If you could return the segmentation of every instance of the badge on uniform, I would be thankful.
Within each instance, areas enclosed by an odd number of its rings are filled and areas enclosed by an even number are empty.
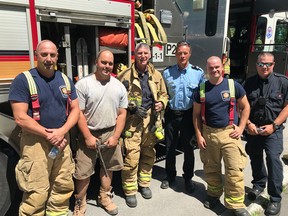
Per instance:
[[[226,90],[221,92],[221,96],[223,101],[230,101],[230,92]]]

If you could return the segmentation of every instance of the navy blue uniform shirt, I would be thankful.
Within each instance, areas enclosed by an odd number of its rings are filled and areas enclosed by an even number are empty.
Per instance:
[[[205,83],[206,88],[205,93],[205,113],[206,113],[205,117],[207,125],[214,128],[221,128],[225,127],[229,125],[229,119],[230,97],[230,93],[228,83],[228,79],[224,78],[222,82],[218,85],[214,85],[207,81]],[[235,99],[237,100],[245,95],[245,91],[243,87],[238,83],[234,80],[235,92]],[[199,86],[193,96],[195,102],[200,103],[200,97]],[[236,103],[234,109],[234,123],[238,125],[238,116],[236,110]]]
[[[40,119],[39,124],[47,128],[59,128],[63,126],[66,122],[66,118],[67,94],[63,94],[66,90],[66,86],[60,71],[56,71],[53,77],[49,78],[44,77],[38,72],[36,68],[32,68],[30,72],[36,83],[40,106]],[[32,117],[32,111],[31,98],[28,83],[26,78],[24,74],[20,73],[14,80],[11,85],[9,95],[9,101],[14,101],[27,103],[29,104],[28,115]],[[71,89],[71,100],[77,99],[77,97],[74,85],[69,78]]]

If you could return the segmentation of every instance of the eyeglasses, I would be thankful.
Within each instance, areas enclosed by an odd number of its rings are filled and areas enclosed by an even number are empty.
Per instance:
[[[275,64],[273,63],[269,63],[257,62],[257,64],[256,62],[257,66],[262,67],[266,66],[267,67],[271,67],[271,66]]]

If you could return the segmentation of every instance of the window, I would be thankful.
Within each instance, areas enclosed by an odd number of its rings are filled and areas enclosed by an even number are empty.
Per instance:
[[[193,0],[193,10],[203,10],[204,8],[204,0]]]
[[[259,17],[257,23],[256,35],[254,43],[255,49],[255,51],[263,51],[264,47],[263,45],[265,42],[265,36],[267,23],[267,19],[264,17]]]
[[[275,42],[274,51],[279,51],[281,52],[286,51],[286,46],[288,42],[288,22],[287,22],[283,20],[278,20],[276,24]]]
[[[208,36],[214,36],[216,33],[217,27],[218,9],[219,0],[208,0],[207,3],[206,23],[205,26],[205,34]]]

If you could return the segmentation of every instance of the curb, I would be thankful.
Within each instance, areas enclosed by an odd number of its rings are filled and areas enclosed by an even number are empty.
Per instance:
[[[265,188],[264,192],[254,201],[248,206],[247,205],[247,209],[251,216],[253,215],[254,216],[263,215],[261,214],[265,212],[265,210],[263,207],[267,206],[267,205],[269,201],[269,196],[267,192],[267,188]],[[283,182],[283,193],[286,187],[287,189],[288,185],[288,166],[284,164],[283,165],[283,177],[284,175]]]

